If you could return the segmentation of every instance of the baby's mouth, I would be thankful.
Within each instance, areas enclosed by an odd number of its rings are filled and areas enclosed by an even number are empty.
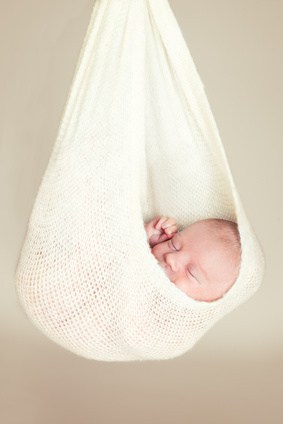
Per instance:
[[[168,266],[164,263],[160,264],[160,265],[170,280],[171,280],[171,275],[169,274],[171,274]]]

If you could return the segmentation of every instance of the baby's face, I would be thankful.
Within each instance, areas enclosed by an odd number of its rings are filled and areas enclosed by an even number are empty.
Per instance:
[[[198,221],[184,229],[183,231],[176,233],[172,239],[158,244],[152,248],[152,252],[170,280],[181,290],[194,299],[202,301],[211,301],[216,300],[221,297],[233,284],[237,277],[234,270],[235,267],[231,256],[220,241],[215,238],[207,229],[209,224],[204,221]]]

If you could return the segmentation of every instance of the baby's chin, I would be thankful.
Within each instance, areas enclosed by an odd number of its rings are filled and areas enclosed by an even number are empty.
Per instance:
[[[159,257],[155,249],[155,245],[152,249],[151,247],[151,252],[157,260],[159,262],[160,262]]]
[[[159,266],[164,270],[164,269],[166,265],[163,261],[162,258],[160,258],[158,254],[156,254],[152,249],[152,253],[155,258],[157,261]]]

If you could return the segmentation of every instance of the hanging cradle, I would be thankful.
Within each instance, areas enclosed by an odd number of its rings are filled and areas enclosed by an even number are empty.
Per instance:
[[[167,0],[97,0],[94,5],[61,121],[56,141],[38,191],[29,221],[15,276],[17,293],[27,316],[39,330],[52,340],[72,352],[86,358],[107,361],[159,360],[177,357],[185,353],[221,318],[251,297],[260,285],[264,270],[264,259],[261,247],[247,218],[233,180],[222,143],[208,103],[204,88],[180,29]],[[241,239],[242,252],[240,273],[235,284],[222,298],[213,302],[197,301],[187,296],[171,283],[152,255],[143,225],[157,215],[174,217],[181,228],[204,218],[221,218],[237,222]]]

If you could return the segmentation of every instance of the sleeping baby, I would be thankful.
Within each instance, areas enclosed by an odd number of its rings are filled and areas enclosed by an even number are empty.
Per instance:
[[[144,226],[152,253],[172,283],[189,296],[197,300],[210,302],[221,298],[232,286],[238,277],[241,258],[241,249],[240,238],[237,224],[231,221],[213,218],[197,221],[181,231],[178,230],[175,220],[171,218],[158,216]]]

